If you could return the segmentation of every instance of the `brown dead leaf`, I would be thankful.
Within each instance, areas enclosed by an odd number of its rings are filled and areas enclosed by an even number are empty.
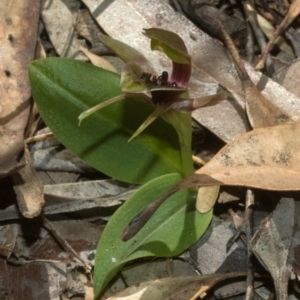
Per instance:
[[[300,190],[300,155],[299,151],[300,145],[300,141],[296,138],[300,133],[300,124],[296,123],[256,129],[239,137],[224,147],[220,152],[215,155],[213,159],[191,176],[190,183],[201,185],[201,176],[204,175],[208,176],[224,185],[232,185],[245,186],[270,190]],[[197,176],[199,176],[199,180],[196,180]],[[207,185],[207,177],[205,179]]]
[[[44,204],[45,203],[43,193],[43,186],[40,182],[38,178],[31,162],[30,153],[26,145],[25,148],[25,153],[24,157],[25,161],[25,167],[16,173],[12,175],[14,185],[14,189],[16,193],[19,209],[23,216],[27,218],[31,218],[35,217],[39,215]]]
[[[39,13],[40,6],[38,1],[31,0],[27,1],[18,1],[4,0],[0,2],[0,65],[0,126],[0,177],[6,176],[20,168],[21,166],[18,162],[18,158],[23,148],[24,132],[28,119],[30,107],[30,90],[27,69],[28,63],[33,59],[36,42]]]
[[[219,282],[230,278],[234,278],[247,275],[242,272],[233,272],[235,273],[215,274],[211,275],[189,276],[170,277],[149,281],[130,287],[115,295],[106,300],[137,300],[141,299],[146,300],[172,300],[170,299],[185,300],[189,299],[192,300],[196,299],[200,296],[204,296],[213,286]]]

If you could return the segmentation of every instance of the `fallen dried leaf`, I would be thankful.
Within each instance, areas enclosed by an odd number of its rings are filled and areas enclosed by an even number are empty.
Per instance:
[[[208,176],[224,185],[233,185],[253,187],[269,190],[300,190],[300,154],[298,150],[300,146],[300,141],[296,138],[300,133],[300,123],[288,124],[271,127],[259,128],[242,135],[224,147],[220,152],[215,155],[213,159],[200,169],[186,181],[195,185],[201,185],[201,177],[206,174],[204,183],[208,183],[207,175]]]
[[[13,175],[12,177],[14,185],[14,189],[17,196],[17,198],[19,209],[23,216],[27,218],[31,218],[35,217],[39,215],[45,202],[43,192],[43,186],[38,178],[31,162],[30,154],[26,145],[24,157],[25,161],[25,167]]]
[[[173,299],[184,300],[188,299],[193,300],[206,294],[207,291],[211,289],[214,285],[223,280],[236,277],[245,276],[245,273],[241,272],[236,272],[232,273],[207,275],[193,276],[184,276],[165,278],[146,282],[130,287],[112,297],[111,297],[106,300],[137,300],[141,299],[146,300],[150,300],[154,299],[159,300],[169,300]]]
[[[22,167],[18,161],[20,153],[23,149],[24,132],[28,119],[30,107],[30,90],[27,69],[28,63],[33,59],[36,41],[38,20],[40,7],[39,2],[34,0],[13,2],[13,6],[11,0],[5,0],[0,2],[0,21],[1,19],[0,44],[0,97],[1,101],[0,108],[0,122],[1,126],[0,131],[0,177],[6,176],[14,172]]]
[[[115,180],[108,179],[106,180],[99,180],[80,182],[70,183],[56,184],[54,189],[54,185],[45,185],[44,188],[45,197],[49,200],[56,202],[62,199],[66,201],[87,200],[98,199],[102,198],[104,200],[110,197],[114,197],[118,198],[121,194],[129,192],[128,194],[132,193],[134,189],[130,189],[125,185]],[[118,199],[114,205],[120,204]],[[112,201],[112,198],[109,200]]]

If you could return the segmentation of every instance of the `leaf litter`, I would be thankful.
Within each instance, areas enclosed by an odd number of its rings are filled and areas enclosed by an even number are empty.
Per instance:
[[[248,63],[241,73],[234,71],[241,66],[240,61],[235,67],[225,48],[218,42],[203,32],[184,17],[175,12],[164,2],[150,1],[137,3],[136,1],[115,1],[107,7],[100,1],[82,1],[94,16],[100,26],[112,37],[131,44],[153,62],[153,69],[168,68],[167,62],[163,57],[152,52],[145,53],[149,48],[141,34],[142,28],[157,27],[175,31],[184,39],[194,60],[194,72],[191,84],[191,94],[201,92],[204,96],[220,91],[221,87],[232,93],[233,98],[220,102],[217,106],[200,109],[194,113],[195,119],[206,128],[228,144],[206,164],[193,175],[172,191],[186,186],[203,185],[222,185],[254,187],[265,190],[279,190],[284,191],[299,190],[298,151],[299,147],[297,139],[299,129],[300,104],[296,96],[299,92],[295,84],[291,93],[283,88],[290,88],[289,84],[295,76],[285,77],[288,83],[281,85],[255,71]],[[66,253],[58,249],[56,256],[41,256],[45,249],[52,250],[56,247],[51,236],[43,232],[25,230],[25,235],[18,233],[13,224],[1,226],[1,231],[8,230],[7,239],[2,245],[14,245],[13,253],[19,258],[23,256],[37,259],[46,259],[67,275],[59,278],[68,285],[63,292],[70,297],[86,293],[88,298],[87,279],[78,278],[70,281],[78,265]],[[77,213],[67,220],[58,229],[59,233],[69,228],[71,232],[64,233],[64,239],[68,240],[77,222],[77,232],[82,234],[88,227],[96,236],[75,236],[72,247],[79,252],[88,249],[83,258],[88,262],[94,251],[99,234],[98,227],[105,223],[106,217],[85,213],[99,205],[103,208],[105,204],[98,203],[91,207],[79,204],[80,198],[96,199],[96,195],[84,194],[78,198],[71,196],[75,193],[74,184],[65,183],[65,187],[70,190],[70,201],[76,202],[73,209],[65,209],[60,198],[69,198],[63,188],[61,195],[52,196],[60,191],[60,185],[44,187],[46,202],[45,213],[50,205],[55,206],[54,214],[70,212]],[[256,248],[258,237],[267,236],[259,241],[263,248],[276,233],[271,227],[267,235],[265,231],[269,221],[283,231],[287,225],[289,233],[284,235],[289,239],[288,244],[284,244],[286,265],[292,274],[299,274],[297,258],[299,231],[296,225],[285,222],[278,223],[276,216],[288,215],[291,223],[295,212],[292,206],[295,200],[283,198],[273,214],[262,223],[251,243],[255,254],[273,277],[280,300],[286,297],[286,281],[280,289],[280,281],[274,274],[279,266],[269,266],[267,261]],[[54,45],[55,52],[62,56],[78,56],[80,46],[85,43],[72,31],[81,1],[68,1],[66,23],[60,25],[53,16],[54,6],[48,1],[43,1],[42,13],[45,24],[44,30],[51,38],[44,45],[49,48],[47,53],[54,52],[50,42]],[[38,270],[39,275],[31,278],[41,283],[45,262],[34,261],[18,269],[6,261],[1,261],[2,271],[9,266],[9,271],[15,274],[25,271],[29,278]],[[171,278],[158,281],[167,293],[179,285],[180,280],[191,284],[194,280],[198,283],[205,279],[188,277],[180,279]],[[57,295],[63,288],[56,289],[47,284],[48,278],[53,279],[58,274],[47,264],[44,294],[50,290]],[[7,159],[8,167],[3,167],[2,174],[9,174],[21,166],[16,165],[15,152],[11,151],[12,159]],[[127,199],[122,188],[111,199],[111,204],[118,206]],[[83,168],[79,177],[82,181],[90,180],[95,174]],[[35,291],[36,287],[26,282],[31,294],[26,294],[28,299],[38,299]],[[215,282],[230,275],[211,275],[211,282],[206,289],[211,288]],[[51,167],[47,164],[42,171],[46,174],[40,177],[51,181]],[[24,246],[27,236],[36,238],[35,248]],[[285,241],[277,237],[274,250],[268,252],[278,254],[278,250]],[[67,171],[61,163],[70,157],[65,155],[53,170]],[[71,290],[76,279],[85,283],[72,294]],[[197,287],[189,287],[191,296],[185,295],[182,299],[192,299],[197,292]],[[261,105],[271,112],[272,118],[261,116]],[[40,162],[47,161],[49,157],[56,158],[52,148]],[[144,283],[151,298],[155,292],[148,287],[155,283]],[[145,299],[146,295],[140,297],[133,288],[134,299]],[[237,209],[243,209],[241,201],[232,205]],[[263,16],[272,21],[270,12],[266,10]],[[208,207],[199,209],[207,212],[213,204],[209,201]],[[18,152],[23,148],[23,138],[19,142]],[[212,198],[216,199],[217,190],[213,189]],[[103,183],[107,190],[111,188],[110,183]],[[213,227],[214,234],[222,231]],[[248,119],[254,130],[247,133],[250,129]],[[36,160],[32,151],[32,157],[35,167]],[[62,34],[57,33],[61,28],[65,28]],[[82,184],[81,190],[90,189]],[[37,221],[34,228],[41,228]],[[79,217],[85,221],[73,221]],[[66,259],[62,260],[60,255],[66,255]],[[12,282],[5,281],[8,288]],[[37,203],[41,208],[42,199]],[[18,16],[19,12],[13,12],[14,16]],[[103,199],[112,197],[106,194]],[[66,265],[72,262],[71,269]],[[243,112],[246,105],[247,115]],[[12,213],[11,207],[6,213]],[[205,289],[199,291],[199,295],[203,293]],[[58,0],[56,5],[63,5]],[[25,291],[20,289],[20,296]],[[22,298],[15,292],[15,297]],[[201,198],[209,196],[204,193]],[[259,105],[254,101],[261,100]],[[292,124],[281,124],[287,121]],[[126,19],[122,19],[125,11]],[[19,218],[14,210],[15,218]],[[36,255],[40,246],[40,254]],[[288,276],[280,279],[288,280]],[[24,125],[24,120],[18,119]],[[54,296],[50,299],[60,299]],[[12,122],[15,127],[17,121]],[[95,192],[100,189],[94,187]],[[233,60],[235,64],[237,55]],[[262,201],[259,196],[257,201]],[[237,277],[238,273],[231,276]],[[81,186],[80,181],[76,185]],[[268,201],[272,202],[271,196]]]

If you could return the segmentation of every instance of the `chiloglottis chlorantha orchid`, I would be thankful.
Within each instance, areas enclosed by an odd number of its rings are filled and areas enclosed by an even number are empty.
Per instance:
[[[156,28],[144,29],[143,34],[151,39],[151,50],[157,50],[163,52],[172,62],[172,71],[170,76],[167,71],[163,71],[161,75],[157,75],[153,69],[150,62],[139,52],[133,48],[121,42],[102,34],[98,37],[122,59],[126,62],[121,74],[120,88],[123,94],[108,100],[82,113],[79,117],[79,123],[88,116],[98,110],[113,103],[127,98],[133,94],[139,94],[142,98],[147,100],[155,108],[152,113],[136,131],[132,136],[130,140],[138,135],[158,117],[160,116],[167,122],[174,126],[178,134],[181,145],[188,144],[182,147],[190,148],[191,136],[191,111],[207,105],[213,105],[226,98],[226,93],[224,92],[210,96],[193,99],[189,99],[188,90],[188,84],[191,77],[192,65],[191,58],[183,41],[178,35],[172,32]],[[189,167],[187,173],[191,173],[193,168]],[[186,137],[190,134],[190,138]]]

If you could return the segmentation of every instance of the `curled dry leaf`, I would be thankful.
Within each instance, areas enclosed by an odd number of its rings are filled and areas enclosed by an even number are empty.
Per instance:
[[[155,299],[158,300],[169,300],[173,299],[182,300],[190,299],[191,300],[196,299],[200,296],[204,296],[213,286],[221,281],[231,278],[245,276],[245,273],[241,272],[236,272],[232,273],[194,276],[185,276],[171,277],[148,281],[128,288],[117,294],[109,298],[108,300],[140,300],[138,299],[149,300]]]
[[[1,98],[0,108],[0,177],[6,176],[20,168],[17,161],[23,148],[24,132],[28,119],[30,107],[30,90],[28,78],[27,67],[29,62],[34,56],[37,32],[37,27],[39,16],[39,2],[31,0],[13,2],[9,0],[0,1],[0,18],[1,22],[0,39],[0,100]]]

